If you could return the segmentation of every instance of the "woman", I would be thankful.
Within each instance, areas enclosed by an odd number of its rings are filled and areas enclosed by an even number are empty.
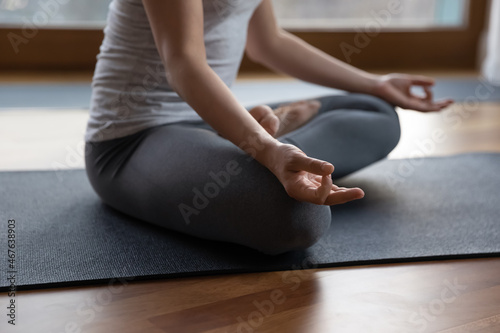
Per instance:
[[[279,28],[276,23],[270,0],[113,0],[94,76],[91,112],[86,134],[86,169],[92,186],[106,204],[141,220],[202,238],[241,244],[268,254],[277,254],[311,246],[328,230],[331,220],[330,206],[361,198],[365,195],[360,188],[340,188],[332,184],[331,174],[341,177],[383,158],[396,146],[400,136],[399,123],[393,105],[424,111],[437,111],[449,105],[451,101],[434,102],[431,93],[432,79],[419,76],[397,75],[378,76],[364,72],[327,55]],[[250,58],[270,68],[306,81],[351,92],[345,96],[330,96],[283,105],[258,106],[247,111],[236,99],[228,87],[235,79],[244,49]],[[409,93],[412,85],[422,86],[427,96],[419,98]]]

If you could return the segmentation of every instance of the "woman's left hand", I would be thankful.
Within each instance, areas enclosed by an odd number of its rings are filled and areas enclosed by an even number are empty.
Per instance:
[[[393,104],[402,108],[426,112],[442,110],[454,102],[450,99],[446,99],[438,101],[433,101],[433,95],[431,88],[434,84],[434,80],[430,77],[402,74],[390,74],[379,77],[372,91],[373,95],[380,97]],[[413,86],[421,86],[426,96],[419,96],[412,93],[410,88]]]

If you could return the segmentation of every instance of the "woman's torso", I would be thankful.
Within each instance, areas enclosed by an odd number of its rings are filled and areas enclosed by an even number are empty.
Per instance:
[[[141,0],[113,0],[110,5],[104,40],[101,46],[92,84],[92,94],[89,118],[85,135],[85,141],[103,141],[125,136],[153,126],[184,121],[201,121],[199,115],[171,89],[166,79],[165,69],[162,63],[155,44],[150,26]],[[246,41],[248,21],[261,0],[203,0],[204,22],[204,37],[208,64],[229,87],[234,81],[242,58]]]

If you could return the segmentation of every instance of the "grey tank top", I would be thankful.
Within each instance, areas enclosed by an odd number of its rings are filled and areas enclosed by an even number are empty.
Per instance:
[[[92,91],[90,113],[85,134],[85,141],[90,142],[104,141],[129,135],[153,126],[186,121],[202,121],[201,117],[168,85],[166,78],[166,73],[154,41],[150,25],[141,0],[113,0],[110,5],[106,26],[104,30],[105,36],[100,49],[92,83]],[[203,0],[204,24],[204,39],[208,64],[222,80],[230,87],[236,77],[243,54],[246,42],[248,23],[254,11],[262,0]]]

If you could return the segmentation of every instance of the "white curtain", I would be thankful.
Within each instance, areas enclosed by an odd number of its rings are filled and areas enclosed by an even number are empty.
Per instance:
[[[500,0],[492,0],[487,41],[487,52],[485,60],[482,67],[482,71],[485,78],[493,84],[500,85]]]

